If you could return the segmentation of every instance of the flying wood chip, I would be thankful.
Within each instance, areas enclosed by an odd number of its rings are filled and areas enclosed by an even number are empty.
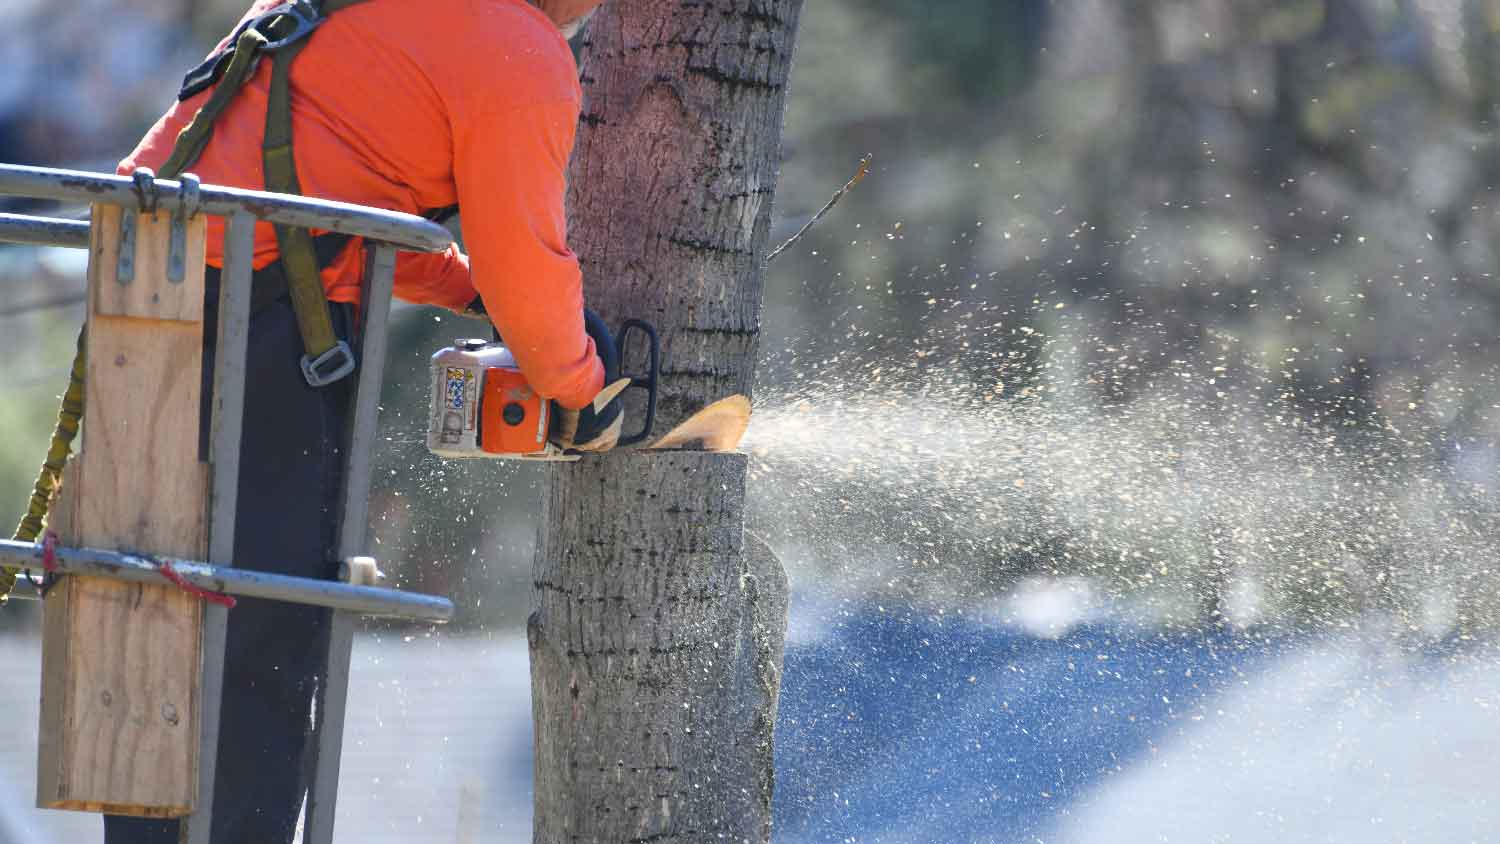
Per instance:
[[[748,426],[751,413],[751,403],[744,395],[733,395],[710,404],[683,422],[648,448],[655,450],[681,450],[723,452],[732,451],[738,446]]]

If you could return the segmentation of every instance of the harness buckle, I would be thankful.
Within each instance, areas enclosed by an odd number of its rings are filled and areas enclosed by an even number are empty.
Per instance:
[[[356,366],[354,354],[346,341],[340,340],[336,345],[316,358],[305,353],[299,362],[305,379],[309,385],[315,388],[326,386],[342,379],[353,372]]]
[[[293,0],[252,18],[244,21],[233,30],[227,41],[228,48],[209,56],[206,60],[186,74],[178,94],[178,101],[186,100],[216,84],[229,65],[240,37],[247,29],[253,29],[267,39],[258,52],[273,53],[305,38],[327,18],[307,0]],[[289,18],[294,24],[291,33],[276,39],[269,30],[281,18]]]
[[[291,0],[293,1],[269,10],[254,20],[251,26],[267,38],[267,43],[259,49],[264,53],[273,53],[292,45],[304,39],[326,19],[308,0]],[[272,26],[285,19],[290,19],[294,25],[291,32],[279,38],[274,38],[271,32]]]

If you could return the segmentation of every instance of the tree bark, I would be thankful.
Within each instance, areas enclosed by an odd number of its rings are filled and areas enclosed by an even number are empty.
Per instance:
[[[534,597],[537,607],[528,625],[536,735],[534,842],[711,841],[768,842],[773,778],[772,737],[785,625],[787,585],[780,563],[743,530],[745,456],[681,452],[654,454],[636,451],[559,475],[544,504],[543,517],[559,519],[563,529],[548,530],[538,557]]]
[[[634,451],[552,466],[543,508],[529,624],[536,751],[534,842],[770,841],[773,738],[788,590],[781,563],[744,530],[746,460],[742,454]],[[801,0],[616,0],[604,6],[589,27],[583,57],[584,113],[570,174],[570,240],[583,265],[589,304],[613,324],[636,316],[655,323],[663,339],[658,435],[718,398],[752,392],[766,251],[779,157],[785,94]],[[641,419],[639,395],[627,407],[627,433]]]

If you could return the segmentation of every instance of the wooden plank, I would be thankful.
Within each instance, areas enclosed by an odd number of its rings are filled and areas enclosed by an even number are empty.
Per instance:
[[[141,220],[134,280],[127,286],[114,281],[119,214],[96,208],[90,271],[89,357],[86,384],[85,450],[74,459],[54,526],[64,543],[203,558],[208,550],[209,469],[199,458],[200,369],[202,364],[203,228],[201,218],[189,229],[188,272],[180,284],[166,280],[167,225]],[[198,600],[170,585],[128,584],[100,578],[66,577],[50,591],[44,603],[42,719],[38,777],[38,806],[154,817],[180,817],[192,811],[196,796],[203,610]]]
[[[167,282],[165,276],[169,244],[170,215],[164,211],[151,215],[137,214],[135,265],[137,278],[128,284],[116,284],[120,241],[119,236],[123,211],[120,207],[95,205],[92,216],[92,243],[89,267],[89,280],[95,312],[102,315],[127,316],[198,323],[202,320],[203,301],[201,281],[195,293],[186,275],[181,283]],[[200,215],[188,223],[185,243],[186,267],[198,269],[200,277],[205,258],[206,216]]]
[[[48,516],[48,529],[61,537],[76,536],[77,510],[77,492],[81,467],[80,455],[76,454],[65,466],[55,499]],[[68,663],[67,608],[66,585],[56,585],[48,595],[57,611],[43,609],[43,633],[44,665],[64,665]],[[45,715],[39,737],[39,755],[38,770],[56,770],[64,753],[62,730],[48,730]],[[67,671],[43,669],[41,689],[41,710],[44,714],[64,699],[64,682],[68,677]],[[44,805],[39,776],[38,806]]]
[[[199,460],[199,412],[201,365],[201,324],[96,316],[90,320],[86,398],[86,449],[82,455],[84,480],[78,505],[79,526],[90,546],[139,550],[200,560],[207,554],[207,466]]]

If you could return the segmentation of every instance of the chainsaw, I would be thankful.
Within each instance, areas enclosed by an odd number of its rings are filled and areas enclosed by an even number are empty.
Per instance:
[[[431,452],[444,458],[489,458],[546,461],[575,461],[582,455],[559,447],[548,438],[553,419],[553,403],[531,387],[511,352],[498,337],[494,340],[461,339],[431,356],[431,409],[426,445]],[[653,326],[639,319],[626,320],[612,339],[600,320],[588,320],[591,335],[604,366],[606,390],[645,389],[646,407],[641,431],[619,439],[618,446],[637,445],[650,437],[656,413],[660,354],[658,336]],[[641,375],[621,376],[621,366],[630,339],[637,334],[646,339],[647,371]]]

